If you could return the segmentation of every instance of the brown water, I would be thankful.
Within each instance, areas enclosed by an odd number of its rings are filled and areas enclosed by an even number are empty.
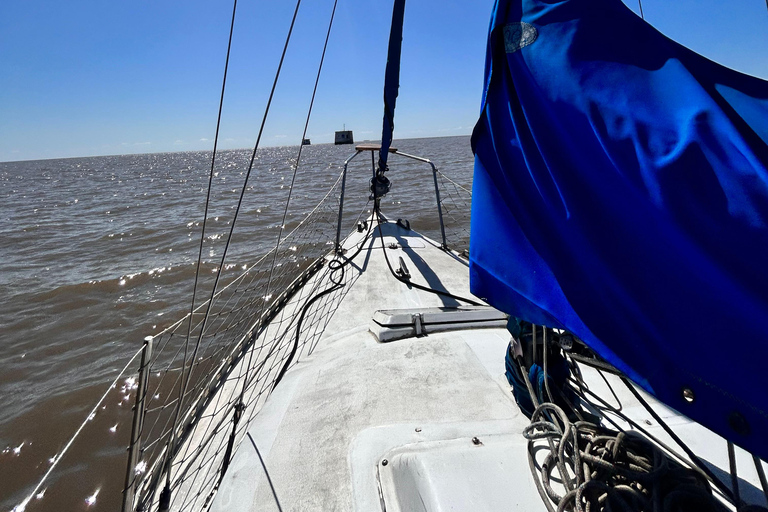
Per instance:
[[[210,152],[189,152],[0,163],[0,398],[0,511],[14,509],[32,490],[126,362],[141,347],[142,339],[174,322],[189,309],[207,187]],[[114,510],[119,508],[131,418],[130,386],[122,378],[41,489],[42,493],[25,507],[27,511]],[[289,188],[297,147],[260,149],[226,263],[231,276],[274,246]],[[382,204],[388,216],[409,218],[413,228],[437,239],[439,234],[430,167],[392,156],[389,175],[394,187]],[[250,150],[221,152],[217,163],[204,253],[205,288],[218,265],[245,174]],[[344,159],[353,152],[350,146],[316,145],[304,148],[286,224],[295,223],[311,210],[338,176]],[[401,140],[394,145],[402,151],[431,158],[445,174],[470,189],[473,158],[467,137]],[[351,170],[345,211],[364,208],[371,161],[361,154]],[[468,216],[461,213],[467,205],[450,197],[450,188],[444,192],[449,241],[465,243]]]

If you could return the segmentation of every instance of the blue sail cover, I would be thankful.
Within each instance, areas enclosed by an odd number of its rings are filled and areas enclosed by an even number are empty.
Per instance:
[[[661,35],[617,0],[497,0],[489,33],[482,112],[471,139],[475,156],[470,254],[471,291],[503,311],[534,323],[568,329],[659,399],[763,458],[768,458],[768,139],[768,82],[732,71],[710,61]],[[694,400],[688,404],[682,390],[693,390]]]
[[[393,137],[395,108],[399,89],[399,80],[401,60],[401,54],[405,0],[394,0],[392,21],[389,40],[387,62],[385,70],[384,97],[384,111],[381,146],[379,156],[378,169],[382,172],[386,171],[388,155]]]

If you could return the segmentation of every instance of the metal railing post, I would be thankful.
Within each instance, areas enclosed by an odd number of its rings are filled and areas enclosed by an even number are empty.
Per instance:
[[[437,169],[434,164],[430,161],[429,163],[432,169],[435,188],[436,199],[439,218],[442,241],[442,249],[446,250],[448,249],[445,232],[444,225],[442,210],[437,177]]]
[[[143,427],[145,399],[149,373],[148,368],[152,353],[153,336],[147,336],[144,340],[138,378],[138,384],[135,402],[128,455],[128,462],[123,493],[122,512],[129,512],[133,511],[136,486],[136,469],[141,452],[141,433]]]
[[[347,174],[347,170],[349,162],[359,154],[362,152],[358,150],[352,156],[345,160],[343,170],[341,190],[340,199],[339,211],[337,225],[337,229],[335,247],[335,252],[341,252],[340,238],[341,228],[342,223],[343,209],[345,190],[345,185]]]
[[[439,219],[441,232],[442,244],[441,248],[447,251],[448,247],[445,234],[444,223],[437,176],[438,170],[434,164],[428,159],[394,150],[393,153],[404,157],[426,163],[430,165],[432,169],[435,188],[436,197]]]

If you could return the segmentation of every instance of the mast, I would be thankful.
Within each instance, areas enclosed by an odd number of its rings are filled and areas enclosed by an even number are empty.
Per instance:
[[[376,198],[383,196],[389,189],[389,181],[383,176],[387,169],[387,159],[393,136],[395,107],[399,89],[399,81],[405,0],[395,0],[394,3],[388,50],[387,63],[385,72],[384,95],[384,111],[380,153],[376,173],[375,181],[372,185],[372,190]]]

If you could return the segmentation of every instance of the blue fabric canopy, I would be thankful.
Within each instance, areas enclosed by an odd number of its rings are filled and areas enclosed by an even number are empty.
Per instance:
[[[763,458],[768,460],[768,334],[768,82],[732,71],[710,61],[661,35],[617,0],[497,0],[489,32],[482,112],[472,137],[475,160],[470,251],[471,291],[503,311],[534,323],[570,330],[631,378],[666,403]],[[694,399],[689,404],[682,390],[692,390]]]

